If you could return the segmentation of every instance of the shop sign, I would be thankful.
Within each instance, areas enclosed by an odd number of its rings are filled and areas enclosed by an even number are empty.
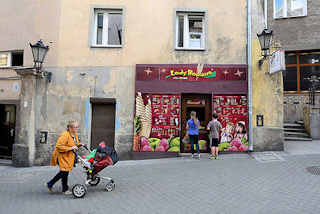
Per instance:
[[[286,69],[285,66],[285,57],[284,50],[278,50],[280,51],[276,51],[271,57],[270,55],[269,66],[269,73],[272,74],[280,71],[284,71]]]
[[[185,70],[178,71],[170,70],[170,74],[165,77],[167,79],[171,78],[174,79],[182,79],[187,80],[193,78],[215,78],[216,76],[216,71],[210,71],[202,73],[193,72],[195,71],[188,69],[190,70],[184,71]]]
[[[191,100],[187,100],[187,105],[205,105],[205,100],[197,99],[189,99]]]
[[[152,81],[156,80],[165,81],[228,81],[247,81],[247,67],[244,65],[221,65],[193,64],[187,65],[181,64],[183,65],[137,65],[136,70],[136,81]]]

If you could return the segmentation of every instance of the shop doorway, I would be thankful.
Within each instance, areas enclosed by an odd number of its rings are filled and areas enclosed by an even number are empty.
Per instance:
[[[11,158],[12,154],[12,148],[14,143],[15,137],[16,114],[16,105],[0,104],[0,134],[1,138],[0,143],[0,158]]]
[[[209,143],[208,132],[206,129],[208,123],[210,122],[212,113],[212,98],[210,94],[182,94],[181,111],[181,138],[182,140],[186,133],[186,126],[187,122],[190,118],[191,111],[195,111],[200,122],[199,136],[200,146],[200,152],[209,152]],[[184,143],[182,142],[180,148],[182,152],[190,152],[191,150],[190,144]]]
[[[92,104],[92,112],[91,133],[91,149],[97,148],[97,147],[101,141],[105,142],[107,146],[114,147],[115,129],[115,101],[113,104],[112,102],[104,103],[93,101]]]

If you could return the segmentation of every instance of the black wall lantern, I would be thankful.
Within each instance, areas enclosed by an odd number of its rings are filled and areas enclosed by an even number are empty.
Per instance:
[[[271,54],[270,53],[270,49],[272,42],[272,35],[273,31],[268,29],[264,29],[260,34],[257,34],[261,48],[262,53],[260,54],[264,57],[263,58],[259,60],[259,67],[261,67],[264,61],[268,56],[273,55]]]
[[[256,115],[256,122],[257,126],[263,126],[264,124],[264,120],[263,115]]]
[[[39,74],[43,75],[42,76],[47,78],[50,83],[52,74],[51,72],[43,71],[42,70],[42,65],[49,49],[49,46],[45,46],[42,41],[43,40],[39,40],[37,43],[33,44],[30,43],[30,46],[32,51],[34,62],[34,68],[36,69],[36,73]]]

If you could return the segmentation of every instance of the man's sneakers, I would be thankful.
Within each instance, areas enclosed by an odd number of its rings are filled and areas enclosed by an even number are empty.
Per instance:
[[[49,192],[52,192],[52,187],[49,186],[48,183],[43,184],[47,187]]]

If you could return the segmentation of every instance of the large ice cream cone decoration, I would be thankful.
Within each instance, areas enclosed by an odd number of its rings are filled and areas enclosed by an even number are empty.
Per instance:
[[[145,106],[143,101],[142,96],[140,92],[139,91],[136,97],[136,115],[134,116],[138,117],[142,118],[142,117],[145,113]]]
[[[145,107],[142,96],[140,92],[139,91],[136,97],[136,112],[134,120],[134,132],[133,147],[133,151],[140,151],[140,136],[142,136],[142,125],[143,127],[142,121],[142,117],[145,113]]]
[[[133,150],[135,151],[139,151],[140,149],[140,140],[141,136],[148,138],[150,137],[152,122],[152,114],[151,101],[149,98],[147,105],[144,105],[144,102],[142,96],[140,92],[138,92],[136,98],[136,113],[134,122],[135,130],[134,135]]]

